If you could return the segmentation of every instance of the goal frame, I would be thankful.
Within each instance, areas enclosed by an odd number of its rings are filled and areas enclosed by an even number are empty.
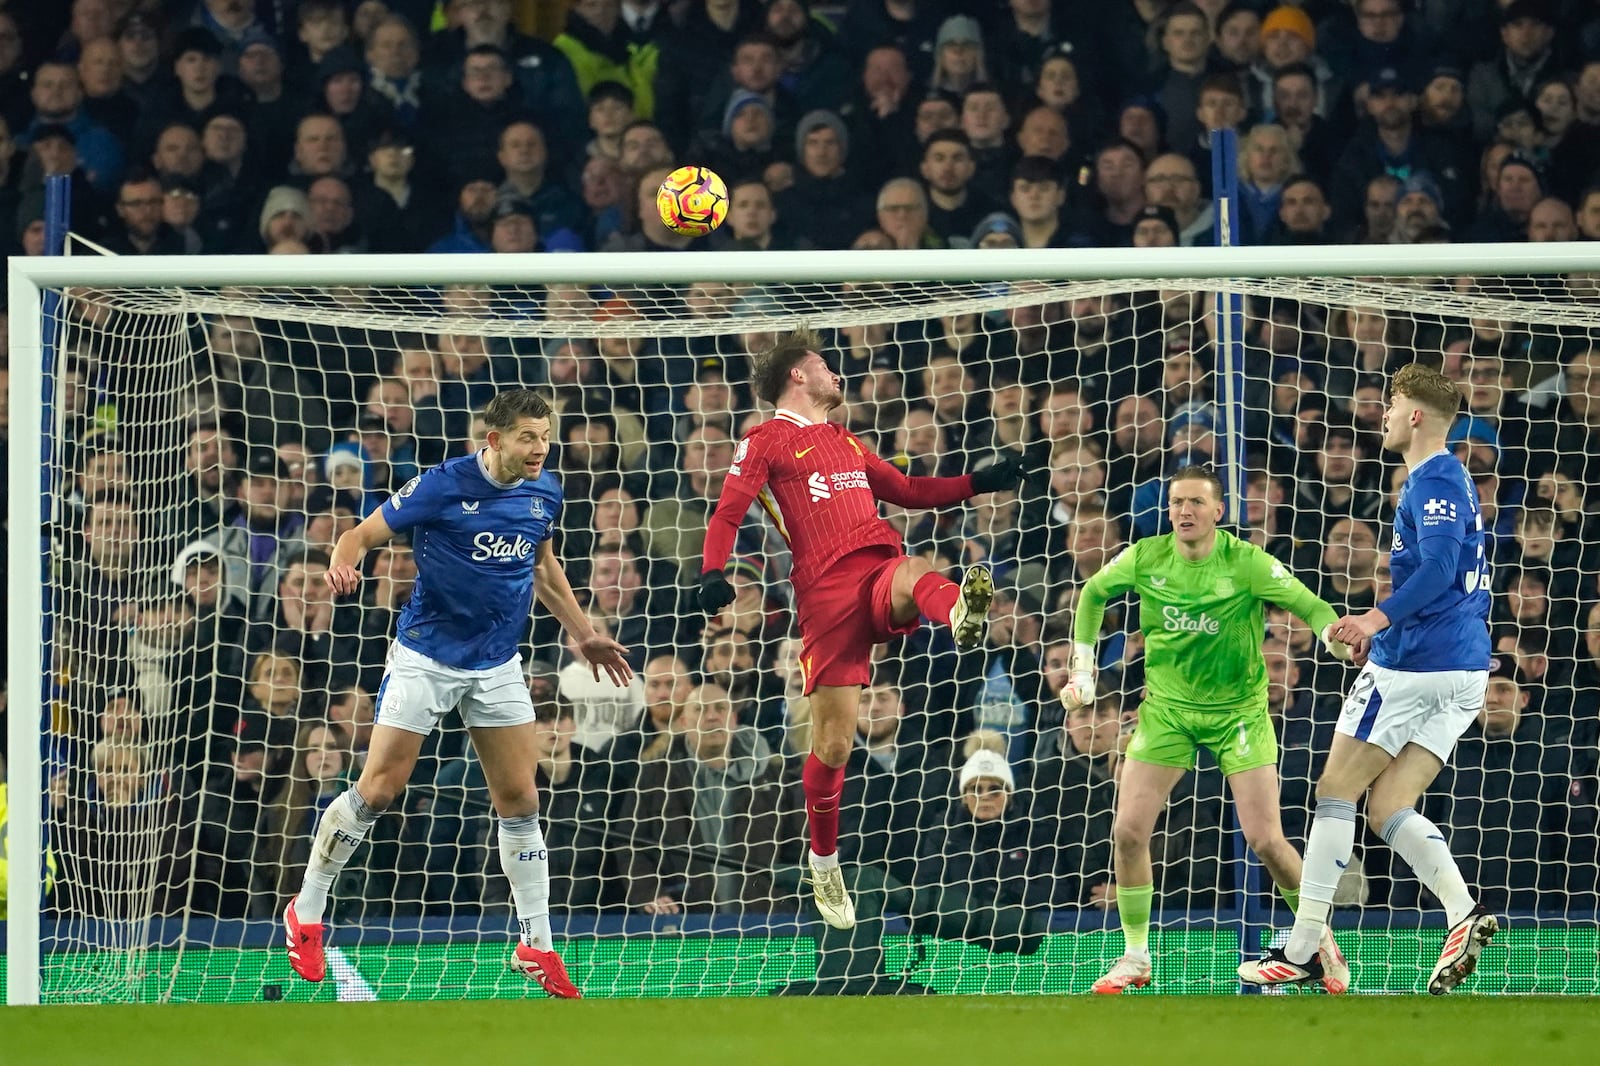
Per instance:
[[[161,288],[239,285],[331,286],[368,285],[691,283],[713,277],[734,283],[809,283],[1068,280],[1259,279],[1278,277],[1600,273],[1600,243],[1567,242],[1535,244],[1374,245],[1073,250],[818,251],[742,253],[689,252],[667,256],[644,253],[299,256],[15,257],[10,262],[10,477],[8,606],[12,620],[6,652],[12,686],[9,695],[8,921],[5,926],[6,997],[10,1006],[40,1003],[41,947],[41,818],[24,816],[25,805],[43,796],[42,765],[25,753],[39,751],[43,736],[43,620],[45,567],[37,533],[49,516],[48,499],[23,488],[37,481],[46,446],[44,358],[51,349],[44,299],[52,291],[75,287]]]

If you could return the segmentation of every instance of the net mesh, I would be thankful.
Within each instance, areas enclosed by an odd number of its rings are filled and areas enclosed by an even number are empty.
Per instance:
[[[1378,446],[1385,372],[1418,358],[1443,368],[1468,398],[1453,446],[1475,478],[1493,537],[1495,646],[1519,668],[1424,801],[1488,907],[1534,918],[1529,939],[1485,956],[1480,989],[1600,992],[1589,956],[1596,905],[1597,593],[1595,486],[1600,474],[1600,307],[1587,277],[1430,278],[739,285],[107,288],[61,292],[52,362],[51,701],[47,724],[45,1000],[460,997],[529,994],[504,969],[513,926],[483,771],[453,714],[430,738],[410,784],[334,887],[328,985],[295,983],[271,925],[301,881],[318,813],[360,773],[394,623],[417,569],[403,542],[370,554],[359,594],[336,601],[322,581],[333,542],[419,471],[475,447],[487,398],[511,384],[547,390],[560,411],[554,460],[568,499],[557,549],[591,618],[628,646],[640,677],[624,692],[593,681],[542,608],[530,622],[524,662],[543,723],[538,777],[554,876],[552,907],[574,976],[589,995],[704,995],[912,988],[996,992],[1082,991],[1119,952],[1110,854],[1116,779],[1142,691],[1142,642],[1131,610],[1112,609],[1099,645],[1106,697],[1069,719],[1060,706],[1075,590],[1127,542],[1165,530],[1163,475],[1216,456],[1224,429],[1215,293],[1237,294],[1245,532],[1342,611],[1381,600],[1398,467]],[[799,323],[823,330],[848,390],[844,419],[877,452],[911,474],[959,474],[1019,447],[1041,473],[1021,490],[926,514],[884,506],[908,547],[944,571],[987,560],[1000,586],[984,648],[960,653],[931,625],[879,649],[848,770],[841,849],[862,921],[850,934],[822,928],[798,875],[805,844],[798,765],[810,745],[783,540],[756,514],[745,521],[730,572],[739,598],[709,621],[687,604],[709,514],[741,433],[762,418],[747,390],[748,352]],[[1176,791],[1155,836],[1157,977],[1165,990],[1229,991],[1237,961],[1288,923],[1247,852],[1220,773],[1205,755]],[[1348,674],[1298,621],[1269,612],[1265,646],[1280,737],[1285,830],[1299,847]],[[1438,941],[1439,910],[1367,832],[1338,894],[1359,990],[1412,989]],[[700,684],[726,689],[735,711],[725,739],[757,757],[749,781],[701,773]],[[1004,755],[1016,782],[998,819],[976,820],[959,794],[960,768],[984,747]]]

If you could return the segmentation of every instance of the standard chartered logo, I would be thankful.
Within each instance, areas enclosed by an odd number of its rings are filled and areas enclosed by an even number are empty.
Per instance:
[[[1219,623],[1202,612],[1197,618],[1191,616],[1176,606],[1167,606],[1162,609],[1164,621],[1163,627],[1166,631],[1202,633],[1215,636],[1219,631]]]

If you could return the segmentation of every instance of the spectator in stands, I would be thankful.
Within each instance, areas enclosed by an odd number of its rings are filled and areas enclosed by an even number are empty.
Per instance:
[[[1374,527],[1366,521],[1342,517],[1328,528],[1325,547],[1322,551],[1317,586],[1319,595],[1330,602],[1342,605],[1347,612],[1357,612],[1371,608],[1376,602],[1376,566],[1378,554],[1377,534]]]
[[[135,623],[139,603],[151,584],[151,573],[143,552],[142,521],[133,499],[124,493],[110,489],[88,499],[81,531],[68,542],[67,553],[72,577],[63,606],[63,636],[69,648],[80,654],[106,656],[120,648],[120,635]]]
[[[660,59],[660,46],[653,40],[634,40],[629,27],[620,17],[620,0],[580,0],[569,11],[564,31],[553,42],[555,48],[566,56],[576,76],[580,97],[585,96],[601,81],[615,81],[628,86],[634,92],[636,112],[648,120],[655,115],[654,80]]]
[[[142,745],[116,745],[103,741],[93,746],[87,766],[68,774],[68,794],[49,831],[61,865],[55,904],[64,915],[80,920],[126,921],[179,913],[185,905],[193,839],[192,823],[182,815],[180,794],[166,787],[166,778],[153,763],[150,751]],[[127,843],[136,834],[151,844],[130,856]]]
[[[933,899],[933,912],[961,930],[954,935],[991,950],[1032,954],[1041,944],[1046,915],[1037,909],[1048,897],[1047,867],[1028,846],[1030,829],[1026,805],[1014,799],[1016,787],[1013,771],[1004,758],[989,750],[979,750],[965,761],[958,777],[959,795],[921,835],[915,878],[917,888]]]
[[[707,71],[731,65],[736,46],[761,24],[765,15],[757,0],[705,0],[690,7],[680,28],[665,34],[660,43],[660,56],[654,83],[658,124],[670,143],[681,151],[686,149],[698,126],[698,118],[708,110],[710,94],[721,89],[716,79],[707,78]]]
[[[416,151],[410,134],[397,127],[378,132],[369,147],[367,176],[358,180],[353,189],[356,223],[367,236],[370,251],[375,252],[419,252],[450,227],[448,207],[433,187],[415,181]]]
[[[785,775],[784,762],[754,728],[742,725],[727,691],[711,683],[694,688],[680,714],[682,732],[665,758],[643,765],[635,790],[625,798],[624,832],[631,845],[626,858],[629,906],[647,914],[718,911],[759,915],[783,908],[771,876],[777,867],[800,860],[801,835],[794,789]]]
[[[594,912],[601,907],[604,895],[603,887],[613,853],[624,849],[611,836],[611,815],[616,805],[612,781],[621,768],[573,742],[576,729],[570,704],[558,700],[542,706],[548,711],[537,719],[535,729],[536,783],[543,801],[541,811],[550,831],[551,906],[565,911]]]
[[[681,730],[680,713],[690,697],[693,687],[689,668],[677,654],[669,652],[652,656],[646,663],[642,672],[644,687],[645,713],[640,720],[638,735],[628,738],[619,738],[613,761],[621,761],[629,753],[641,763],[664,758]]]
[[[819,248],[845,248],[868,223],[870,213],[855,175],[846,168],[850,142],[846,126],[835,113],[828,111],[811,111],[800,120],[795,133],[796,166],[794,184],[778,195],[777,208],[780,217],[803,220],[806,233]]]
[[[463,59],[458,86],[422,112],[421,139],[428,147],[430,158],[441,161],[457,179],[488,173],[497,166],[495,148],[500,131],[525,114],[526,106],[515,91],[515,83],[507,57],[497,46],[484,44],[472,47]],[[595,0],[611,4],[614,12],[617,0]]]
[[[294,758],[287,785],[264,810],[255,860],[256,872],[250,916],[261,918],[279,914],[296,893],[311,853],[317,816],[348,786],[352,757],[349,737],[341,727],[323,723],[308,723],[301,726],[294,740]],[[342,905],[360,904],[365,892],[344,892],[339,895]],[[358,878],[363,872],[358,866],[354,872]]]
[[[349,185],[341,178],[327,175],[313,181],[307,191],[307,201],[310,208],[310,225],[306,243],[312,252],[344,254],[367,251],[366,240],[355,220],[354,201]]]
[[[1193,161],[1181,153],[1159,154],[1151,160],[1144,173],[1144,193],[1147,204],[1172,210],[1179,229],[1179,243],[1185,246],[1210,243],[1213,225],[1213,204],[1201,198],[1201,186]]]
[[[456,84],[471,50],[484,45],[499,50],[509,64],[518,85],[514,97],[533,105],[559,159],[579,152],[586,137],[584,97],[571,62],[561,50],[543,40],[520,32],[513,26],[511,0],[452,0],[451,7],[457,7],[459,21],[452,28],[431,34],[424,49],[424,84]],[[641,116],[649,118],[648,111],[640,109]]]
[[[84,106],[94,121],[105,128],[115,130],[131,130],[138,118],[139,105],[132,96],[122,90],[122,57],[115,39],[108,35],[86,43],[80,52],[77,67],[84,94]]]
[[[949,742],[927,736],[927,716],[907,713],[902,692],[881,672],[862,690],[858,710],[856,742],[851,752],[842,805],[861,814],[861,818],[840,836],[842,859],[857,864],[884,863],[892,876],[903,883],[910,883],[914,875],[918,827],[928,809],[949,794],[954,755]]]
[[[423,78],[419,67],[421,52],[415,29],[406,18],[397,13],[380,18],[367,36],[365,51],[368,84],[371,90],[389,104],[395,127],[409,131],[417,126],[422,105]]]
[[[1527,238],[1530,243],[1554,241],[1574,241],[1578,236],[1575,216],[1570,205],[1563,200],[1552,196],[1546,196],[1538,201],[1529,213]]]
[[[1364,112],[1373,122],[1357,130],[1339,157],[1332,177],[1331,198],[1337,224],[1352,227],[1359,221],[1363,193],[1368,183],[1391,168],[1384,160],[1401,160],[1413,170],[1426,170],[1439,181],[1447,220],[1455,224],[1464,221],[1468,207],[1468,171],[1458,149],[1439,132],[1418,128],[1415,115],[1417,103],[1412,77],[1404,68],[1382,67],[1369,80]],[[1378,5],[1395,4],[1397,0],[1360,0],[1365,4]]]
[[[1076,228],[1090,235],[1093,245],[1100,247],[1120,247],[1129,245],[1134,223],[1145,205],[1144,192],[1144,162],[1138,148],[1126,140],[1114,139],[1097,152],[1094,159],[1094,176],[1092,202],[1086,206]]]
[[[1059,174],[1054,165],[1042,157],[1026,156],[1019,160],[1012,174],[1009,201],[1012,213],[1020,224],[1020,247],[1037,248],[1071,246],[1072,238],[1063,215],[1066,199],[1066,193]]]
[[[1168,118],[1165,132],[1168,143],[1184,148],[1196,142],[1204,132],[1197,117],[1201,84],[1211,67],[1209,53],[1212,42],[1212,27],[1208,14],[1187,0],[1182,0],[1168,9],[1160,21],[1158,41],[1164,58],[1161,68],[1151,79],[1152,89]]]
[[[497,193],[501,198],[514,198],[525,202],[533,209],[536,228],[540,235],[552,235],[561,229],[579,232],[583,225],[583,209],[577,198],[555,176],[548,173],[548,154],[543,131],[531,121],[517,120],[504,127],[499,135],[497,160],[506,176]]]
[[[1533,162],[1524,155],[1515,152],[1506,156],[1495,173],[1492,197],[1485,211],[1480,212],[1468,235],[1470,239],[1481,241],[1515,241],[1529,239],[1529,223],[1534,207],[1541,200],[1543,189],[1542,179]]]
[[[927,196],[920,184],[909,178],[894,178],[884,184],[877,196],[877,216],[879,229],[890,237],[894,247],[902,249],[927,249],[943,247],[943,240],[929,223],[929,205]]]
[[[1271,244],[1321,244],[1334,243],[1327,231],[1332,212],[1322,187],[1315,179],[1305,175],[1296,175],[1284,183],[1277,211],[1276,226]]]
[[[1499,30],[1500,48],[1489,58],[1473,66],[1468,80],[1467,101],[1473,120],[1473,137],[1480,143],[1489,140],[1494,133],[1495,118],[1503,104],[1512,99],[1529,99],[1542,79],[1560,70],[1560,63],[1552,46],[1555,38],[1555,20],[1543,0],[1515,0],[1499,8]]]
[[[1069,711],[1063,728],[1041,735],[1031,765],[1031,818],[1034,828],[1030,842],[1051,875],[1042,887],[1053,907],[1106,906],[1112,901],[1111,848],[1116,776],[1123,740],[1121,729],[1122,697],[1106,682],[1098,700]]]
[[[1552,634],[1549,626],[1530,624],[1500,628],[1494,635],[1494,654],[1512,659],[1521,673],[1523,695],[1528,696],[1522,711],[1534,718],[1541,736],[1563,740],[1584,734],[1586,723],[1594,721],[1596,716],[1574,707],[1574,697],[1578,688],[1577,672],[1567,652],[1571,645],[1566,641],[1559,642],[1559,659],[1552,656]]]
[[[267,748],[255,741],[237,742],[230,739],[222,745],[217,757],[197,773],[195,865],[191,883],[195,911],[220,918],[248,918],[259,825],[264,804],[272,799],[268,785],[282,788],[286,781],[269,782],[266,773]]]
[[[636,669],[642,668],[646,656],[654,649],[663,645],[662,618],[650,609],[648,592],[638,559],[630,547],[619,545],[611,548],[598,548],[590,560],[590,612],[601,614],[614,638],[628,648]]]
[[[998,208],[970,185],[977,167],[967,137],[959,129],[937,131],[924,142],[920,171],[929,200],[928,215],[929,227],[946,247],[963,247],[980,220]]]
[[[330,695],[325,715],[329,723],[345,730],[350,737],[353,760],[352,774],[357,775],[366,759],[370,745],[372,732],[375,721],[375,701],[370,692],[359,684],[335,689]]]
[[[1564,396],[1548,420],[1541,418],[1529,442],[1530,450],[1537,449],[1555,456],[1555,466],[1581,484],[1588,485],[1600,483],[1600,345],[1579,346],[1566,365]]]
[[[781,83],[794,97],[797,114],[820,108],[836,109],[845,101],[853,70],[832,29],[810,15],[809,4],[800,0],[781,0],[767,5],[765,29],[776,47]]]
[[[488,251],[492,232],[493,215],[496,207],[496,182],[490,175],[499,175],[497,170],[487,167],[464,177],[458,188],[456,212],[449,232],[432,243],[426,250],[430,253],[467,252]]]
[[[1307,543],[1324,543],[1324,534],[1339,518],[1352,518],[1370,521],[1376,517],[1382,502],[1381,495],[1372,487],[1365,464],[1368,458],[1354,429],[1346,425],[1334,425],[1320,434],[1320,441],[1308,457],[1296,501],[1297,522],[1294,536]]]
[[[993,199],[1003,199],[1008,191],[1011,172],[1017,156],[1007,137],[1012,119],[1000,90],[993,85],[978,85],[969,90],[962,100],[960,127],[967,136],[977,165],[973,184]]]
[[[851,141],[857,145],[874,145],[874,151],[868,155],[858,154],[859,172],[865,186],[874,187],[903,172],[909,161],[917,158],[914,122],[917,104],[910,92],[912,77],[906,53],[896,46],[887,44],[872,48],[865,56],[859,87],[854,98],[841,109],[849,125]],[[981,147],[974,138],[973,149]]]
[[[108,195],[117,188],[122,177],[125,155],[122,145],[115,135],[92,119],[83,104],[83,91],[76,68],[70,63],[52,60],[40,64],[33,73],[30,94],[33,120],[16,134],[17,143],[25,148],[32,143],[37,132],[46,127],[61,126],[68,131],[89,182],[96,190]]]

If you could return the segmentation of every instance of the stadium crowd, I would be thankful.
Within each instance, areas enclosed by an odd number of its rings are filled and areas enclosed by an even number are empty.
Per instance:
[[[1373,0],[1293,6],[1119,0],[1088,17],[1079,3],[862,0],[828,13],[797,0],[579,1],[540,38],[521,32],[511,0],[79,1],[0,11],[0,233],[16,255],[42,252],[42,176],[71,173],[74,230],[120,254],[1164,246],[1210,239],[1210,129],[1239,129],[1245,235],[1258,243],[1600,239],[1600,17],[1579,3]],[[48,761],[54,911],[65,917],[125,917],[141,911],[273,918],[300,882],[317,815],[360,770],[395,619],[418,573],[403,541],[373,553],[359,597],[337,601],[323,581],[333,541],[424,468],[474,448],[486,400],[507,384],[548,388],[560,406],[556,462],[567,496],[560,550],[595,621],[631,649],[639,678],[623,692],[592,679],[546,616],[531,624],[526,678],[543,715],[540,771],[559,909],[656,914],[800,910],[793,877],[803,849],[797,768],[809,745],[781,539],[749,520],[729,574],[739,598],[710,620],[688,608],[708,514],[754,411],[746,376],[765,335],[593,337],[585,322],[677,317],[738,322],[781,296],[710,281],[677,290],[452,287],[428,295],[438,313],[570,320],[563,339],[388,331],[216,313],[190,329],[198,390],[126,356],[132,315],[75,298],[56,387],[61,417],[55,696]],[[1041,475],[1023,490],[933,515],[886,509],[910,548],[947,568],[987,560],[1000,583],[985,647],[963,653],[927,626],[886,649],[861,704],[844,799],[844,860],[881,880],[889,907],[934,916],[939,932],[1017,951],[1052,909],[1108,905],[1114,782],[1142,687],[1141,640],[1131,607],[1107,615],[1101,699],[1062,715],[1075,589],[1132,540],[1165,530],[1163,475],[1217,454],[1214,325],[1199,294],[1163,290],[830,331],[852,430],[909,473],[956,472],[1004,447],[1024,450]],[[1477,486],[1493,538],[1495,663],[1486,708],[1426,802],[1491,909],[1594,912],[1600,887],[1600,489],[1600,339],[1578,331],[1259,298],[1247,313],[1247,534],[1343,611],[1382,600],[1398,468],[1378,448],[1386,370],[1425,358],[1460,383],[1465,407],[1452,441]],[[335,891],[335,917],[503,910],[484,775],[457,728],[434,733],[415,779]],[[1300,841],[1348,675],[1298,622],[1269,613],[1264,647],[1281,737],[1287,833]],[[1180,914],[1232,903],[1239,886],[1221,777],[1208,763],[1183,783],[1156,837],[1158,909]],[[655,216],[654,187],[681,160],[711,164],[731,185],[729,223],[705,242],[672,235]],[[1341,886],[1341,903],[1417,907],[1416,889],[1369,836]]]

